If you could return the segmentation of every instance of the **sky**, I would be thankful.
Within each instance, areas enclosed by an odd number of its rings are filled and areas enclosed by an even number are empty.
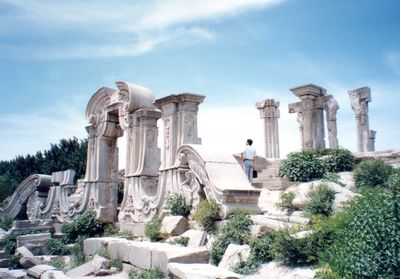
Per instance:
[[[104,0],[74,0],[64,1],[36,0],[0,0],[0,160],[9,160],[18,155],[34,154],[65,138],[77,137],[83,140],[87,135],[85,129],[87,123],[84,116],[87,103],[96,90],[104,86],[115,88],[115,81],[124,81],[148,87],[157,98],[184,92],[190,92],[207,96],[199,108],[198,121],[202,144],[224,152],[237,153],[243,151],[246,138],[252,138],[258,154],[264,155],[263,123],[254,104],[266,98],[274,98],[280,102],[279,132],[281,156],[301,148],[296,114],[288,114],[288,104],[300,101],[288,89],[310,83],[323,87],[338,100],[338,137],[340,146],[356,151],[355,115],[352,111],[347,91],[366,86],[371,87],[372,101],[369,105],[370,128],[377,131],[376,150],[400,149],[400,16],[400,1],[396,0],[187,0],[108,1]]]

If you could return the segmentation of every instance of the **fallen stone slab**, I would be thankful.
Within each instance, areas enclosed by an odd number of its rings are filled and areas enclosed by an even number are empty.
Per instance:
[[[182,216],[165,216],[162,221],[161,226],[160,232],[167,235],[172,236],[177,236],[183,234],[188,228],[188,223],[186,218]]]
[[[294,215],[280,215],[264,214],[264,216],[270,219],[274,219],[275,220],[288,222],[297,224],[306,225],[310,223],[312,219],[308,218]]]
[[[205,231],[199,230],[189,229],[191,230],[188,230],[181,235],[181,237],[185,237],[189,238],[188,244],[187,247],[198,247],[203,246],[206,244],[207,238],[207,234]]]
[[[267,229],[274,230],[281,230],[281,229],[293,227],[296,224],[289,222],[284,221],[268,218],[267,216],[261,215],[252,215],[251,218],[254,224],[266,227]]]
[[[90,261],[67,272],[66,275],[72,278],[75,278],[85,276],[94,273],[98,270],[104,269],[109,262],[109,260],[105,258],[98,255],[95,255],[93,259]]]
[[[315,277],[315,272],[309,267],[291,267],[282,265],[273,261],[266,264],[264,264],[256,274],[243,277],[246,279],[262,279],[269,278],[290,279],[311,279]]]
[[[173,263],[169,263],[167,267],[170,275],[175,276],[172,278],[187,279],[216,279],[214,278],[223,279],[237,279],[242,278],[242,276],[230,271],[223,268],[220,268],[210,264],[193,264]]]
[[[29,275],[34,278],[40,278],[41,276],[41,275],[50,270],[55,270],[56,268],[49,265],[41,264],[43,265],[37,265],[27,270],[28,275]]]
[[[10,253],[9,254],[9,250],[5,249],[1,249],[3,250],[0,250],[0,259],[4,259],[8,257]]]
[[[0,268],[4,268],[8,267],[9,263],[8,259],[6,258],[2,258],[4,259],[0,259]]]
[[[27,278],[27,273],[23,270],[18,269],[12,270],[7,269],[9,268],[0,268],[0,278],[5,279],[23,279]]]
[[[34,256],[32,252],[27,248],[24,246],[20,246],[22,247],[17,248],[15,252],[15,255],[23,257],[32,258],[34,258]]]
[[[84,254],[87,256],[91,255],[95,255],[103,246],[107,248],[110,243],[130,242],[129,241],[123,238],[113,237],[101,237],[99,238],[89,238],[85,240],[84,241]]]
[[[228,270],[233,271],[241,262],[245,262],[249,259],[250,255],[251,249],[249,245],[245,245],[229,244],[224,254],[222,259],[218,265],[218,267],[227,269]]]
[[[21,257],[19,261],[20,265],[25,269],[28,269],[38,264],[39,264],[39,262],[33,258],[25,257]]]

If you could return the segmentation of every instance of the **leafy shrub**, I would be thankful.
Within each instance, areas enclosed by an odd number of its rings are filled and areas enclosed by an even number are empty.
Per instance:
[[[329,263],[332,272],[338,274],[340,278],[398,278],[400,275],[400,244],[399,229],[400,219],[398,203],[400,202],[397,190],[385,191],[380,188],[371,188],[363,190],[363,195],[355,198],[343,209],[342,213],[345,217],[343,227],[336,233],[338,234],[333,244],[326,255],[326,262]],[[400,177],[396,175],[390,179],[392,189],[400,189]]]
[[[72,243],[80,236],[91,237],[102,234],[104,229],[105,224],[102,223],[97,220],[95,212],[91,211],[86,211],[85,213],[79,216],[70,223],[64,225],[63,230],[65,234],[65,238],[67,243]]]
[[[386,181],[393,172],[393,168],[387,165],[381,160],[372,160],[370,161],[364,161],[357,165],[354,171],[354,175],[355,185],[358,188],[369,186],[373,187],[384,186]]]
[[[220,215],[219,217],[220,206],[216,201],[212,199],[210,200],[205,199],[198,204],[196,211],[194,215],[194,219],[198,222],[203,229],[207,231],[213,229],[214,223],[215,221],[219,219]]]
[[[18,268],[20,264],[19,263],[20,258],[21,260],[21,256],[17,255],[10,255],[7,257],[8,261],[8,268],[11,269],[16,269]]]
[[[283,209],[287,209],[289,211],[293,211],[293,201],[295,198],[295,193],[293,192],[284,192],[282,193],[281,193],[279,201],[277,204],[277,206]]]
[[[189,206],[186,204],[186,200],[184,196],[182,194],[178,193],[174,193],[167,198],[166,202],[167,208],[169,211],[171,215],[178,216],[187,216],[190,212]]]
[[[17,236],[29,234],[34,234],[39,232],[36,230],[27,230],[29,231],[19,232],[13,232],[9,234],[6,235],[0,242],[0,248],[4,248],[6,250],[10,252],[10,254],[14,254],[16,248],[16,242]]]
[[[6,231],[7,231],[12,227],[13,219],[9,216],[7,215],[3,217],[0,220],[0,228]]]
[[[131,270],[129,273],[129,278],[132,279],[162,279],[164,278],[164,274],[163,273],[160,269],[156,268],[154,269],[153,269],[142,271]]]
[[[221,226],[220,231],[212,247],[211,252],[211,263],[218,264],[221,260],[226,249],[231,243],[236,244],[242,245],[249,239],[251,226],[253,223],[250,217],[250,211],[245,209],[237,209],[229,219],[226,223]]]
[[[161,224],[162,220],[157,216],[154,216],[147,224],[146,222],[144,233],[150,240],[151,241],[157,241],[161,239],[161,232],[160,234]]]
[[[119,229],[113,224],[106,224],[104,227],[103,237],[104,236],[115,236],[119,234]]]
[[[355,163],[354,157],[350,151],[346,149],[343,149],[339,148],[337,149],[326,149],[326,153],[324,159],[323,157],[323,162],[328,172],[333,172],[352,171],[354,167]]]
[[[78,236],[73,247],[71,249],[71,265],[70,263],[71,268],[74,268],[79,266],[85,263],[86,262],[86,258],[84,253],[83,250],[83,243],[86,238],[86,237],[82,235],[83,236]]]
[[[123,263],[121,259],[119,258],[115,258],[117,259],[112,259],[110,262],[110,266],[113,267],[117,268],[118,271],[121,271],[123,268]]]
[[[311,215],[321,214],[327,216],[331,214],[332,210],[333,203],[335,198],[335,192],[324,183],[319,185],[317,189],[310,191],[308,195],[308,199],[305,205],[305,212]]]
[[[189,239],[188,237],[179,237],[175,239],[169,244],[184,246],[185,248],[188,245]]]
[[[68,253],[69,251],[66,247],[63,239],[51,239],[51,240],[47,242],[47,248],[49,255],[64,255]]]
[[[315,151],[309,150],[304,151],[290,153],[285,161],[284,160],[280,168],[280,175],[288,178],[292,181],[298,181],[305,182],[314,179],[322,178],[326,170],[324,164]]]
[[[340,176],[336,173],[330,172],[326,172],[324,175],[322,180],[326,182],[333,182],[343,187],[346,186],[345,184],[340,181]]]
[[[66,264],[63,257],[59,256],[57,257],[55,257],[50,260],[49,265],[50,265],[56,268],[61,270],[65,269],[66,265]]]

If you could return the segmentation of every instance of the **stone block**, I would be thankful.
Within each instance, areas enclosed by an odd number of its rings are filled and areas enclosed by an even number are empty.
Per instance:
[[[220,263],[219,262],[218,267],[227,269],[232,271],[233,270],[242,262],[246,262],[249,258],[251,249],[249,245],[243,245],[229,244]]]
[[[17,248],[15,252],[15,255],[22,256],[20,257],[34,258],[34,256],[32,252],[27,248],[24,246],[20,246],[22,247]]]
[[[40,263],[36,260],[37,259],[26,257],[21,257],[19,261],[20,265],[25,269],[28,269]]]
[[[189,239],[187,247],[198,247],[203,246],[206,244],[207,238],[207,233],[204,231],[191,229],[189,230],[188,230],[181,235],[183,237],[188,237]]]
[[[51,270],[44,273],[43,273],[40,279],[72,279],[72,278],[68,276],[63,272],[59,270]]]
[[[90,255],[94,255],[100,250],[103,245],[107,248],[110,243],[122,242],[127,241],[126,239],[115,237],[101,237],[99,238],[89,238],[85,240],[84,241],[84,254],[88,256]]]
[[[4,259],[8,257],[10,253],[9,252],[7,249],[2,249],[4,250],[0,250],[0,259]]]
[[[6,258],[2,258],[4,259],[0,259],[0,268],[4,268],[8,267],[9,263],[8,259]]]
[[[180,235],[185,232],[188,228],[188,223],[186,218],[182,216],[166,216],[162,221],[160,232],[164,234],[171,236],[176,236]]]
[[[109,262],[109,260],[103,257],[96,255],[95,255],[93,259],[90,261],[67,272],[66,275],[72,278],[75,278],[85,276],[94,273],[98,270],[106,268]]]
[[[289,222],[273,219],[266,217],[268,216],[260,215],[252,215],[251,218],[254,224],[259,225],[264,227],[268,230],[280,230],[286,228],[292,227],[295,225],[294,224]]]
[[[49,265],[41,264],[43,265],[37,265],[27,270],[28,275],[29,275],[34,278],[40,278],[41,276],[41,275],[50,270],[54,270],[57,269]]]
[[[129,249],[127,249],[129,244],[129,241],[124,239],[121,239],[121,241],[117,241],[108,243],[107,247],[107,251],[108,251],[112,259],[120,259],[124,261],[124,262],[128,262],[129,256]]]
[[[201,279],[216,279],[214,278],[223,279],[238,279],[243,277],[238,274],[232,272],[223,268],[220,268],[210,264],[191,264],[173,263],[169,263],[167,267],[170,275],[175,276],[172,278],[187,279],[194,279],[192,278]]]
[[[46,254],[47,252],[47,245],[48,241],[52,238],[50,233],[40,233],[38,234],[32,234],[17,236],[17,247],[21,247],[24,246],[28,248],[34,255]]]
[[[127,231],[131,232],[134,237],[140,237],[144,236],[145,223],[117,223],[117,226],[123,231]]]
[[[27,278],[27,273],[23,270],[8,270],[8,268],[0,268],[0,278],[5,279],[23,279]]]
[[[43,219],[45,220],[36,220],[32,221],[26,220],[14,220],[13,223],[11,231],[15,232],[33,231],[32,230],[43,232],[54,232],[54,229],[52,224],[52,220],[48,219]]]
[[[146,242],[131,242],[128,246],[128,247],[127,262],[128,262],[137,267],[141,269],[150,269],[152,266],[152,248],[154,247],[154,243],[149,242],[145,241]]]

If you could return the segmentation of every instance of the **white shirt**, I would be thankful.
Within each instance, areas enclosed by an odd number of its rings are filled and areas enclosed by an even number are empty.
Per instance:
[[[243,158],[246,159],[253,160],[256,155],[256,153],[255,149],[251,146],[247,145],[243,153],[241,154],[243,154]]]

